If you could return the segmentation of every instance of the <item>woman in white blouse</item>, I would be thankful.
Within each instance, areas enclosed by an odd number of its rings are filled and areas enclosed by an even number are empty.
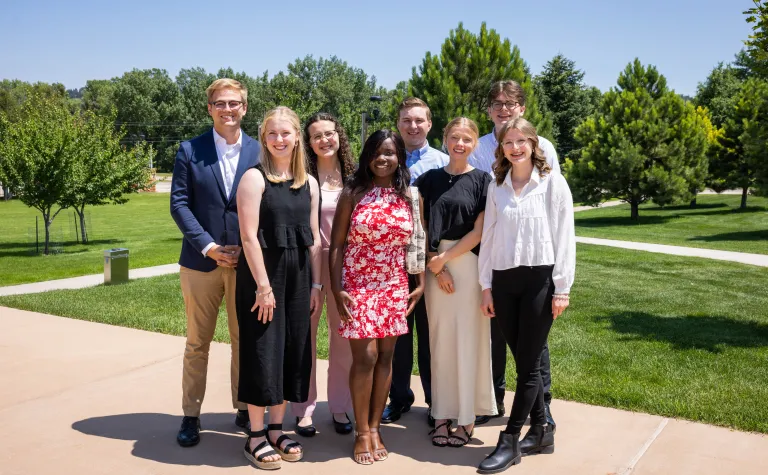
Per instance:
[[[501,433],[495,450],[479,466],[479,473],[496,473],[520,462],[522,455],[554,452],[554,432],[545,417],[542,380],[539,373],[540,355],[553,322],[568,307],[570,290],[575,274],[575,237],[572,195],[563,175],[551,171],[539,146],[535,128],[526,119],[518,118],[506,123],[497,133],[498,145],[494,167],[495,180],[489,187],[478,263],[481,286],[483,290],[482,311],[487,316],[496,318],[515,360],[517,381],[512,409],[506,429]],[[529,413],[532,427],[521,441],[520,432]]]

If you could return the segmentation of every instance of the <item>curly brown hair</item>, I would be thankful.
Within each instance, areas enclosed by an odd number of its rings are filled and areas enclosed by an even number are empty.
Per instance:
[[[345,130],[338,120],[332,114],[324,112],[319,112],[312,115],[307,121],[304,128],[304,141],[306,148],[306,154],[308,158],[309,173],[319,180],[317,168],[317,156],[310,144],[309,129],[311,125],[319,121],[328,121],[333,122],[338,135],[339,145],[337,156],[340,166],[342,181],[346,180],[354,174],[356,166]]]
[[[513,165],[505,158],[503,147],[503,139],[509,130],[515,129],[521,132],[531,144],[532,153],[531,157],[533,164],[538,170],[541,177],[550,172],[551,168],[548,163],[543,152],[539,146],[539,141],[536,129],[533,125],[522,117],[518,117],[505,123],[496,134],[496,138],[498,143],[495,153],[496,160],[492,166],[497,185],[501,186]]]

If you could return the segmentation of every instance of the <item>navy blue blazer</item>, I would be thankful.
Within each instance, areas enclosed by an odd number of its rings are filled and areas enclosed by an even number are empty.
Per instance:
[[[216,261],[202,254],[203,249],[212,242],[220,245],[233,244],[240,245],[240,239],[236,200],[237,188],[243,174],[258,163],[260,159],[261,147],[258,141],[248,136],[243,132],[242,143],[238,165],[230,196],[226,197],[225,188],[214,140],[212,129],[188,141],[182,142],[175,159],[171,190],[170,211],[174,220],[184,236],[179,262],[181,266],[208,273],[217,267]]]

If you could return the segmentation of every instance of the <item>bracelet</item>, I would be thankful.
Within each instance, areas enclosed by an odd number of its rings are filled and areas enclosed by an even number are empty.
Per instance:
[[[436,278],[443,274],[444,273],[448,270],[447,266],[444,266],[439,272],[434,274],[434,275]]]
[[[258,292],[258,291],[255,293],[257,297],[260,296],[264,296],[268,295],[272,293],[272,291],[271,286],[268,291],[264,292]]]
[[[554,294],[553,297],[554,299],[563,300],[569,300],[569,294]]]

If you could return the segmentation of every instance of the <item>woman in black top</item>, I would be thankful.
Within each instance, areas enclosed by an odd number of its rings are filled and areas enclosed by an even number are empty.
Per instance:
[[[307,401],[312,363],[310,316],[321,311],[320,284],[319,188],[316,179],[308,174],[299,120],[293,111],[285,107],[279,107],[267,113],[261,127],[261,142],[265,144],[260,165],[243,174],[237,195],[243,252],[237,267],[236,302],[240,334],[240,370],[238,399],[248,404],[251,429],[244,451],[246,458],[260,468],[269,469],[279,468],[281,461],[299,461],[303,456],[303,446],[282,434],[282,423],[288,401],[301,403]],[[270,423],[264,431],[264,415],[266,407],[270,407]]]
[[[432,379],[432,414],[436,421],[435,429],[431,432],[433,445],[461,447],[471,440],[476,415],[496,415],[496,405],[492,382],[490,346],[490,322],[481,312],[480,307],[482,295],[479,283],[477,264],[487,189],[491,179],[490,175],[469,165],[467,161],[478,141],[478,129],[473,121],[463,117],[452,120],[445,128],[443,142],[450,157],[447,167],[431,170],[420,176],[415,183],[421,195],[424,226],[427,234],[428,268],[425,296],[429,326]],[[457,419],[458,427],[455,432],[451,432],[451,419]]]

